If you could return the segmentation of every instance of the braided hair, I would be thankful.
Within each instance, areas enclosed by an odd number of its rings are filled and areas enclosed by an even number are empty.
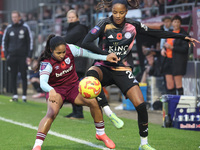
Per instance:
[[[138,8],[140,3],[139,4],[139,0],[100,0],[102,1],[97,4],[97,8],[95,9],[100,10],[103,8],[109,8],[113,6],[114,4],[119,3],[126,5],[127,8],[127,3],[130,7],[134,8]]]
[[[45,59],[47,59],[51,57],[52,53],[55,49],[56,47],[63,44],[66,45],[66,43],[64,39],[60,36],[56,36],[53,34],[52,34],[48,36],[46,43],[45,49],[40,56],[38,60],[38,62],[39,62],[37,67],[36,67],[35,71],[38,71],[40,66],[40,62],[44,60]]]

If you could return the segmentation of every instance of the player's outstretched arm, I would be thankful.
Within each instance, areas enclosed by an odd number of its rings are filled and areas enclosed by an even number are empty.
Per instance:
[[[187,36],[186,35],[185,40],[190,41],[188,42],[194,45],[192,46],[196,46],[195,43],[200,43],[200,41],[196,40],[198,39],[191,38]],[[189,46],[190,46],[190,45],[189,44]]]
[[[69,46],[72,53],[74,57],[85,57],[98,60],[108,61],[112,63],[117,63],[120,59],[116,56],[117,55],[113,53],[105,55],[99,54],[97,54],[83,48],[81,48],[77,46],[72,44],[68,44],[68,46]]]

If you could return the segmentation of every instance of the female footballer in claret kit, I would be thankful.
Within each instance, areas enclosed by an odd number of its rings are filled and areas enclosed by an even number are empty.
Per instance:
[[[60,37],[61,36],[50,35],[47,40],[45,50],[41,55],[39,59],[40,64],[38,66],[36,70],[40,70],[40,85],[43,91],[47,92],[46,96],[48,108],[47,112],[44,118],[40,122],[34,146],[33,145],[33,150],[40,150],[44,140],[53,122],[58,114],[60,109],[65,101],[78,105],[81,105],[90,107],[91,114],[94,120],[95,125],[96,129],[96,139],[103,141],[108,148],[115,148],[115,145],[113,141],[106,136],[108,135],[105,134],[103,117],[102,112],[96,100],[94,99],[87,100],[87,99],[82,97],[78,90],[78,86],[79,82],[75,67],[74,61],[74,57],[84,57],[93,58],[101,60],[108,61],[116,64],[119,60],[114,53],[106,55],[101,55],[92,53],[75,45],[71,44],[66,44],[64,38]]]

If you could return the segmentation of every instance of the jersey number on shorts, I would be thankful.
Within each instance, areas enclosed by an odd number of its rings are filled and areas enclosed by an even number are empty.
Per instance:
[[[126,71],[126,74],[128,74],[128,78],[130,79],[134,78],[134,76],[132,72],[130,71]]]

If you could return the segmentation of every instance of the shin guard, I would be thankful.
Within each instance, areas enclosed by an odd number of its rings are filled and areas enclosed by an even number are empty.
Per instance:
[[[136,107],[136,108],[138,115],[138,119],[139,133],[141,137],[147,137],[148,135],[148,115],[145,102],[143,102],[143,103]]]

